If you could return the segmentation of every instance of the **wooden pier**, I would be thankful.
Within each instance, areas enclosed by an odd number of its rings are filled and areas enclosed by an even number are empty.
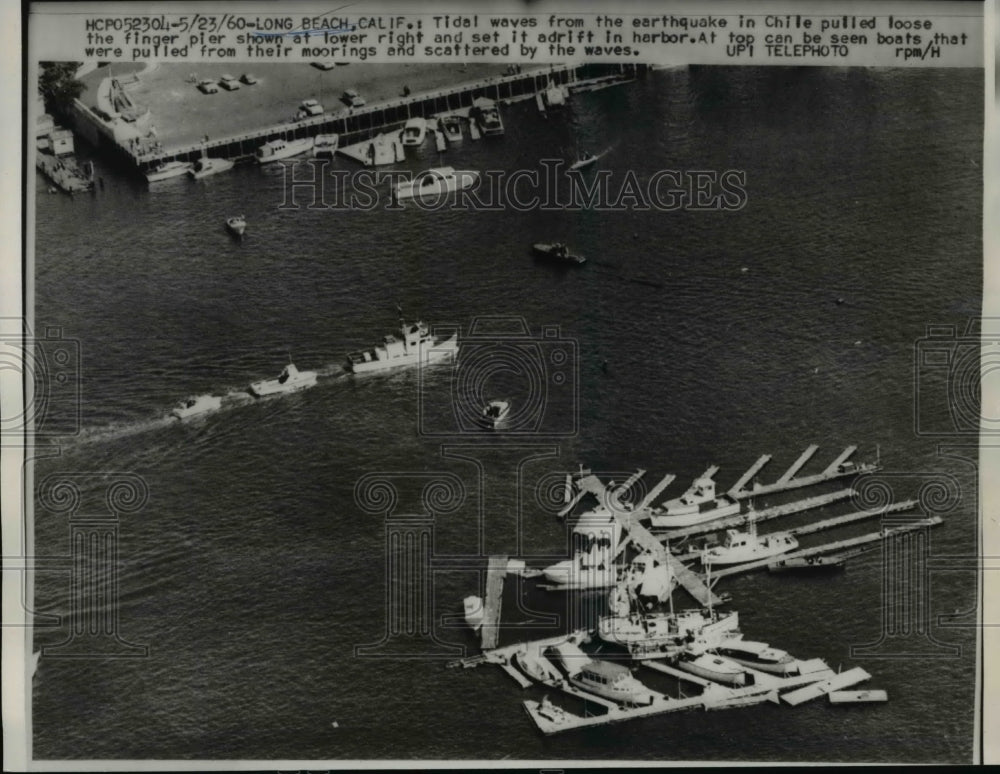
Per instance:
[[[506,555],[495,555],[489,557],[488,563],[484,609],[484,617],[481,628],[481,647],[483,651],[494,649],[497,645],[499,637],[502,600],[502,594],[508,558]]]
[[[645,68],[640,65],[600,64],[561,64],[511,74],[480,79],[354,108],[343,108],[338,111],[251,129],[244,132],[175,146],[141,149],[114,139],[103,120],[90,108],[78,100],[74,104],[74,121],[85,124],[79,131],[97,140],[101,146],[114,150],[125,162],[144,173],[165,162],[173,160],[192,161],[204,155],[235,160],[250,158],[263,143],[278,139],[291,140],[333,133],[340,135],[342,148],[367,141],[388,130],[400,127],[409,119],[469,109],[476,99],[486,97],[502,105],[533,98],[535,94],[553,84],[566,87],[571,93],[634,80]],[[478,132],[471,131],[472,139],[478,139]]]
[[[713,579],[717,579],[762,568],[781,560],[806,558],[839,551],[885,539],[889,537],[941,524],[943,520],[938,515],[894,528],[834,542],[815,547],[795,551],[730,567],[711,570]],[[876,515],[893,511],[887,509],[881,509]],[[907,503],[900,503],[898,510],[902,510]],[[912,503],[908,507],[913,508]]]
[[[848,447],[822,472],[798,478],[793,477],[813,455],[819,446],[811,445],[775,483],[765,485],[755,484],[747,490],[745,483],[766,463],[763,456],[754,466],[753,473],[745,474],[741,479],[740,489],[734,486],[729,492],[730,496],[738,500],[766,495],[815,485],[829,480],[866,473],[874,472],[880,469],[878,463],[859,463],[847,462],[857,449],[854,445]]]

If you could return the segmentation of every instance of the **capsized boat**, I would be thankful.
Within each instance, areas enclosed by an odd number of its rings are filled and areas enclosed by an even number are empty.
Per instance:
[[[479,179],[479,173],[472,170],[462,170],[456,171],[453,167],[430,168],[417,175],[414,179],[401,181],[395,186],[394,193],[396,200],[427,196],[443,196],[458,190],[465,190],[475,185]]]
[[[532,248],[536,257],[545,259],[560,263],[579,265],[585,263],[586,259],[582,256],[571,253],[566,245],[562,243],[557,242],[555,243],[535,243]]]
[[[227,171],[234,166],[234,162],[227,159],[203,157],[194,162],[192,168],[188,170],[188,174],[195,179],[201,179],[205,177]]]
[[[600,660],[590,660],[581,667],[579,671],[569,677],[570,683],[580,689],[622,704],[637,705],[651,705],[655,699],[650,689],[635,678],[627,667],[617,663]]]
[[[757,670],[780,675],[788,675],[797,671],[797,661],[785,651],[771,646],[766,643],[746,640],[740,636],[726,639],[716,648],[717,654],[740,664]]]
[[[448,115],[439,118],[439,127],[449,143],[457,143],[462,142],[463,138],[462,129],[462,119],[456,115]]]
[[[270,380],[264,380],[250,384],[249,392],[256,397],[262,397],[267,395],[292,392],[315,385],[317,378],[317,372],[313,371],[301,372],[290,362],[282,371],[278,378]]]
[[[191,163],[178,160],[173,160],[162,163],[146,173],[146,178],[149,183],[157,182],[181,176],[187,173],[192,167]]]
[[[382,343],[370,349],[352,353],[347,357],[346,370],[356,374],[377,371],[398,367],[430,364],[455,355],[458,349],[458,333],[453,334],[449,337],[434,337],[428,326],[421,321],[408,325],[401,317],[400,322],[401,339],[391,334],[385,336]]]
[[[237,236],[242,236],[246,229],[247,223],[245,217],[241,215],[227,218],[226,221],[226,225],[227,229]]]
[[[747,684],[747,675],[742,666],[730,660],[708,653],[697,654],[681,653],[676,662],[676,666],[680,669],[712,681],[734,686],[741,686]]]
[[[265,164],[296,156],[312,150],[314,143],[313,137],[289,140],[279,139],[270,141],[259,147],[255,155],[259,164]]]
[[[510,413],[511,403],[509,400],[494,400],[489,402],[483,410],[481,420],[484,426],[494,430],[501,425],[506,419]]]
[[[703,523],[739,513],[740,507],[739,502],[726,494],[716,496],[716,486],[713,477],[719,468],[713,465],[706,470],[701,476],[695,479],[687,491],[679,497],[670,500],[650,510],[650,522],[653,527],[662,528],[679,528]]]
[[[760,536],[757,533],[755,520],[751,516],[749,530],[745,532],[728,528],[723,545],[705,549],[701,554],[702,564],[736,564],[774,557],[795,550],[799,545],[797,539],[788,532],[778,532]]]
[[[419,146],[423,144],[426,138],[427,124],[426,119],[419,117],[409,118],[402,131],[401,141],[404,146]]]
[[[203,395],[190,397],[180,402],[171,412],[172,416],[182,420],[194,416],[211,411],[218,410],[221,406],[222,398],[218,396],[207,395]]]

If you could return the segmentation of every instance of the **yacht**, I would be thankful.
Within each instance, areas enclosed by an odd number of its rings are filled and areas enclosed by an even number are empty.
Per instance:
[[[227,171],[234,166],[234,162],[227,159],[203,157],[194,162],[193,166],[188,170],[188,174],[195,179],[199,179],[216,174]]]
[[[405,366],[424,365],[454,356],[458,349],[458,333],[453,334],[449,337],[436,337],[432,335],[428,326],[422,322],[408,324],[400,319],[400,339],[393,335],[386,335],[380,345],[348,355],[346,370],[356,374],[370,372]]]
[[[442,167],[429,169],[419,174],[413,179],[399,182],[394,190],[394,196],[397,201],[404,199],[427,196],[438,197],[449,194],[458,190],[464,190],[473,186],[478,182],[479,176],[478,172],[470,170],[463,170],[457,171],[451,167]]]
[[[757,670],[784,676],[795,673],[797,669],[797,661],[789,654],[783,650],[771,647],[767,643],[745,640],[740,636],[730,638],[723,641],[716,650],[718,654],[735,662]]]
[[[568,678],[570,683],[582,690],[622,704],[637,705],[651,705],[654,700],[652,692],[634,677],[628,668],[618,663],[599,660],[590,660],[582,666],[580,670]]]
[[[260,165],[296,156],[311,150],[314,144],[314,139],[310,137],[290,140],[279,139],[267,142],[256,151],[256,159]]]
[[[146,173],[146,180],[151,183],[169,179],[184,175],[193,167],[191,163],[178,160],[174,160],[163,163]]]
[[[732,686],[744,686],[747,682],[747,674],[742,666],[732,661],[710,653],[704,653],[697,655],[689,653],[684,653],[676,660],[676,666],[680,669],[712,681],[726,684]]]
[[[282,371],[278,378],[252,383],[249,388],[250,393],[256,397],[261,397],[272,394],[287,393],[314,386],[317,379],[317,373],[313,371],[301,372],[290,362]]]
[[[739,513],[740,507],[739,502],[726,494],[716,496],[716,486],[713,477],[718,470],[717,466],[712,466],[697,478],[682,496],[668,501],[650,511],[650,522],[653,527],[664,528],[677,528],[690,526],[721,518]]]
[[[720,565],[725,564],[738,564],[782,555],[798,548],[798,540],[788,532],[775,532],[760,537],[757,533],[755,519],[750,518],[748,531],[744,532],[728,528],[723,545],[704,549],[701,555],[702,564]]]

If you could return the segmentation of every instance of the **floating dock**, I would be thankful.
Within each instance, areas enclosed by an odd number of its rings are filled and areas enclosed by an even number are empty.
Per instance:
[[[861,667],[855,667],[821,682],[815,683],[783,695],[782,699],[790,705],[795,706],[834,691],[850,687],[871,678],[870,674]]]
[[[484,607],[484,616],[481,629],[481,647],[484,652],[493,649],[497,646],[499,637],[503,587],[508,559],[506,555],[489,556],[486,583],[486,593]]]
[[[744,486],[771,458],[767,455],[759,459],[747,474],[740,478],[740,482],[729,491],[730,496],[738,500],[806,487],[838,478],[874,472],[882,468],[878,463],[865,463],[859,464],[847,461],[858,450],[856,445],[848,446],[823,472],[797,478],[793,477],[814,454],[818,447],[812,444],[780,478],[772,484],[765,485],[755,484],[748,489]]]

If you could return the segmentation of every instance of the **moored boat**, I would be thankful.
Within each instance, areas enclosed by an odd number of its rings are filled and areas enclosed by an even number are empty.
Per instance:
[[[475,631],[479,631],[482,625],[485,615],[484,601],[481,597],[470,595],[463,600],[464,612],[464,617],[467,624]]]
[[[616,585],[618,578],[616,559],[619,551],[620,528],[610,511],[604,505],[581,515],[574,526],[571,538],[572,557],[544,568],[543,574],[546,581],[561,589],[605,588]]]
[[[475,185],[479,178],[478,172],[471,170],[455,170],[451,167],[442,167],[429,169],[419,174],[413,179],[399,182],[394,190],[394,195],[397,200],[427,196],[443,196],[458,190],[464,190]]]
[[[579,671],[569,677],[570,683],[580,689],[593,694],[622,704],[635,705],[648,705],[653,703],[654,698],[651,690],[635,678],[627,667],[617,663],[600,660],[590,660],[581,667]]]
[[[717,654],[737,663],[757,670],[780,675],[788,675],[797,671],[797,661],[785,651],[780,649],[771,647],[766,643],[744,640],[740,637],[733,637],[723,641],[716,649]]]
[[[626,647],[632,659],[643,660],[678,656],[682,651],[701,653],[716,647],[739,632],[739,612],[721,614],[716,611],[693,609],[676,612],[645,613],[636,611],[626,615],[611,615],[600,618],[598,625],[598,634],[604,641]]]
[[[234,166],[234,162],[227,159],[203,157],[194,162],[193,166],[188,170],[188,174],[195,179],[199,179],[216,174],[227,171]]]
[[[427,122],[423,117],[415,117],[409,119],[405,124],[402,132],[401,141],[404,146],[419,146],[423,144],[426,138]]]
[[[843,569],[848,559],[864,553],[864,551],[857,550],[842,553],[781,559],[769,564],[768,568],[771,572],[839,570]]]
[[[757,534],[755,519],[749,518],[750,529],[745,532],[733,529],[727,529],[724,544],[705,549],[700,556],[702,564],[739,564],[782,555],[798,548],[798,540],[788,532],[777,532],[761,536]]]
[[[150,171],[146,173],[146,178],[149,183],[157,182],[181,176],[187,173],[192,167],[191,163],[178,160],[173,160],[162,163]]]
[[[301,372],[290,362],[282,371],[278,378],[270,380],[264,380],[250,384],[249,392],[256,397],[261,397],[272,394],[287,393],[310,387],[316,384],[317,373],[313,371]]]
[[[305,138],[289,140],[281,139],[273,140],[266,143],[257,150],[255,156],[258,163],[265,164],[293,157],[310,151],[314,144],[314,138]]]
[[[330,134],[322,134],[317,136],[312,149],[314,157],[333,157],[339,146],[339,135],[335,133]]]
[[[481,132],[485,136],[504,134],[504,128],[498,107],[492,99],[481,97],[475,100],[469,114],[477,123]]]
[[[462,142],[463,138],[462,129],[462,119],[456,115],[448,115],[439,118],[439,127],[449,143],[457,143]]]
[[[221,406],[222,397],[209,395],[201,395],[188,398],[180,402],[171,412],[172,416],[179,419],[184,419],[211,411],[218,410]]]
[[[409,325],[400,319],[401,339],[391,334],[385,336],[382,343],[370,349],[348,354],[346,369],[356,374],[383,370],[391,368],[431,363],[456,355],[459,346],[457,332],[449,337],[434,337],[428,326],[421,321]]]
[[[739,513],[740,503],[725,493],[716,497],[716,486],[713,477],[719,468],[713,465],[697,478],[682,496],[667,501],[650,511],[650,522],[653,527],[662,528],[679,528],[703,523]]]
[[[234,216],[226,219],[226,225],[227,229],[237,236],[242,236],[246,229],[247,224],[244,215]]]
[[[566,245],[562,243],[557,242],[555,243],[536,243],[532,246],[533,252],[537,258],[541,258],[560,263],[578,265],[585,263],[586,259],[582,256],[571,253]]]
[[[730,660],[708,653],[698,654],[682,653],[675,665],[680,669],[712,681],[734,686],[741,686],[747,684],[747,675],[742,666]]]

